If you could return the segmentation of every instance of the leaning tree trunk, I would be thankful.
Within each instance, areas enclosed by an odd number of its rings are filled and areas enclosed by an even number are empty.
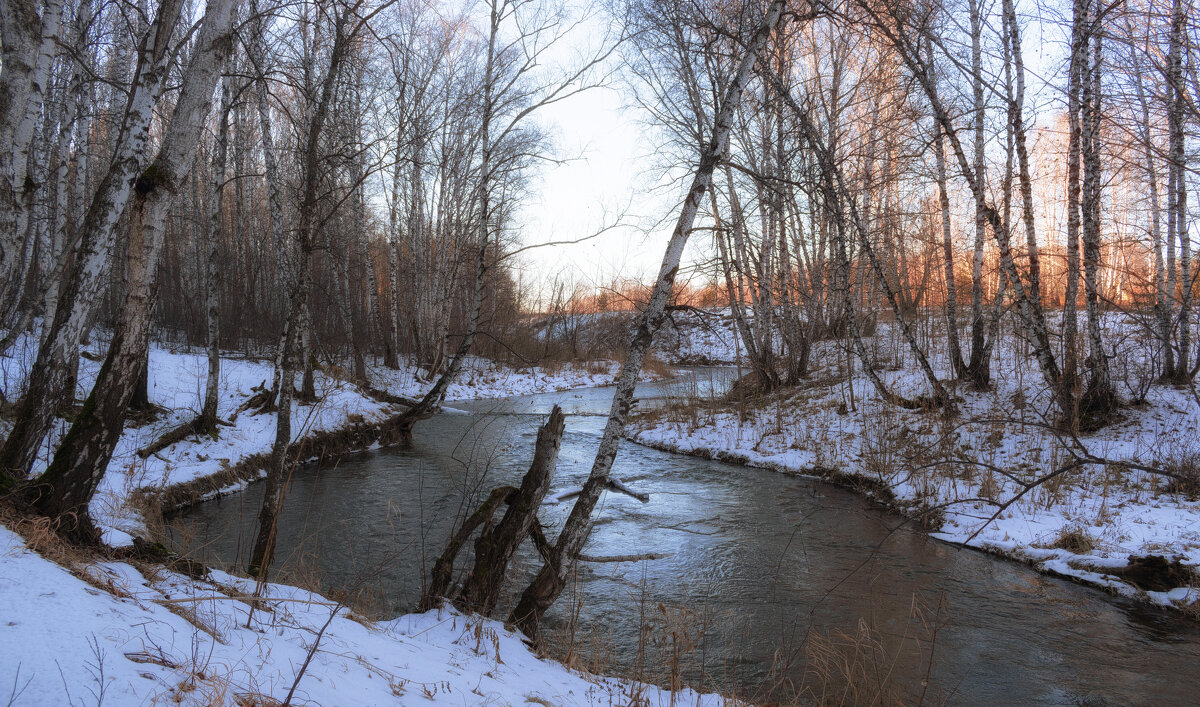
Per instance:
[[[782,0],[773,0],[762,24],[753,34],[731,83],[722,97],[709,141],[701,151],[699,163],[668,245],[646,309],[640,314],[616,388],[608,420],[589,477],[542,568],[523,593],[509,619],[529,636],[534,636],[543,616],[562,592],[568,576],[590,533],[592,523],[591,515],[608,480],[627,418],[633,405],[633,395],[642,365],[656,333],[664,321],[667,301],[678,271],[681,257],[705,193],[711,188],[714,170],[726,154],[735,111],[749,82],[753,68],[771,33],[779,21],[786,3]]]
[[[346,27],[351,13],[346,8],[336,18],[328,68],[306,129],[302,168],[302,189],[297,233],[300,258],[294,280],[289,290],[289,310],[278,361],[278,390],[276,434],[272,449],[254,544],[247,571],[261,582],[266,580],[275,549],[277,521],[287,487],[288,449],[291,443],[291,418],[295,367],[294,354],[300,335],[301,319],[307,309],[311,283],[311,266],[316,234],[321,225],[318,210],[320,203],[318,184],[322,160],[321,138],[334,96],[334,90],[351,37],[347,36]]]
[[[276,542],[277,521],[287,487],[289,465],[288,450],[292,440],[292,410],[294,397],[295,363],[301,318],[311,289],[311,264],[312,250],[308,243],[302,243],[297,276],[289,292],[289,311],[281,344],[282,350],[278,359],[279,375],[277,390],[276,433],[272,447],[258,520],[255,541],[246,571],[261,582],[266,581]]]
[[[468,327],[449,363],[431,388],[418,403],[405,412],[402,418],[401,434],[409,436],[414,423],[431,415],[444,399],[449,385],[457,376],[476,338],[481,319],[485,280],[488,272],[488,248],[491,238],[489,227],[492,215],[492,163],[494,146],[491,135],[491,123],[496,105],[495,89],[496,51],[499,17],[493,10],[483,88],[484,92],[480,136],[480,159],[478,192],[476,198],[479,211],[474,280],[469,310]],[[440,342],[439,348],[444,350],[446,334],[443,330],[435,339]],[[440,368],[440,353],[430,370],[431,374]],[[421,197],[414,184],[413,198],[418,201]],[[420,176],[414,172],[414,180]],[[441,321],[448,322],[448,316]]]
[[[63,521],[62,530],[86,539],[93,535],[87,506],[105,472],[123,428],[125,413],[147,354],[153,305],[153,276],[165,234],[167,217],[177,186],[191,168],[200,134],[211,107],[214,88],[221,68],[232,47],[235,0],[210,0],[191,62],[184,75],[180,94],[156,160],[136,180],[126,265],[126,294],[120,319],[99,376],[80,413],[66,435],[46,472],[39,478],[40,496],[37,504],[42,511]]]

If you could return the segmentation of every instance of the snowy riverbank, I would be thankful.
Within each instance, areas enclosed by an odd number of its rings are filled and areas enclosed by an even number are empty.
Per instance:
[[[156,345],[150,349],[148,399],[163,410],[153,421],[136,426],[128,424],[89,509],[108,545],[115,547],[130,545],[133,536],[147,536],[146,523],[137,497],[219,475],[248,457],[268,453],[275,437],[275,416],[244,411],[233,419],[235,411],[252,395],[254,387],[270,383],[273,371],[270,361],[222,358],[217,417],[235,424],[221,427],[219,439],[193,436],[143,460],[137,453],[166,432],[194,418],[200,410],[207,372],[207,360],[202,353],[175,351]],[[553,369],[538,367],[514,370],[483,359],[471,359],[448,390],[447,401],[511,396],[611,384],[618,365],[612,361],[556,365]],[[293,442],[355,425],[378,425],[402,411],[400,407],[374,400],[352,384],[318,371],[316,375],[317,403],[293,406]],[[17,395],[36,354],[26,336],[0,362],[0,380],[9,399]],[[418,397],[433,383],[418,379],[413,368],[392,369],[370,368],[371,384],[397,396]],[[99,368],[100,351],[94,349],[80,361],[77,396],[84,397],[92,385]],[[58,420],[34,473],[49,463],[49,451],[67,429],[67,421]],[[235,491],[244,485],[244,481],[213,491],[220,494]],[[0,432],[7,433],[7,421]]]
[[[85,704],[280,705],[290,695],[293,704],[326,705],[490,704],[503,705],[723,704],[719,698],[684,691],[674,694],[643,684],[585,674],[537,657],[516,634],[497,623],[445,609],[373,622],[325,597],[287,585],[267,584],[260,593],[265,599],[255,611],[244,598],[254,593],[254,581],[215,571],[206,579],[194,579],[158,566],[91,559],[68,559],[69,569],[30,550],[20,536],[0,526],[0,606],[4,606],[0,650],[0,691],[15,706]],[[43,535],[41,541],[51,547],[55,542]],[[54,547],[39,548],[53,556]]]
[[[958,386],[959,415],[947,418],[935,412],[905,410],[881,402],[864,375],[848,378],[837,363],[817,370],[802,385],[747,400],[697,400],[644,411],[628,429],[629,438],[655,448],[793,473],[814,475],[849,483],[908,514],[924,518],[936,537],[1018,559],[1039,569],[1168,606],[1197,611],[1200,592],[1192,572],[1200,560],[1200,409],[1190,390],[1158,385],[1150,387],[1144,405],[1124,407],[1119,420],[1076,439],[1058,436],[1046,423],[1050,399],[1023,353],[1001,345],[993,369],[993,390],[980,393]],[[871,342],[883,378],[891,388],[909,396],[924,393],[924,384],[893,332],[885,330]],[[1113,461],[1105,465],[1085,465],[1027,489],[1035,480],[1074,461],[1072,450]],[[1194,486],[1120,465],[1121,461],[1166,468],[1183,475],[1196,474]],[[1153,555],[1182,563],[1164,574],[1129,558]],[[846,360],[834,349],[839,342],[819,342],[814,361]]]
[[[207,578],[195,579],[157,565],[107,560],[64,548],[42,527],[17,519],[37,551],[9,528],[0,527],[0,606],[5,607],[0,635],[0,691],[14,695],[13,705],[88,703],[277,704],[295,687],[293,703],[318,704],[592,704],[719,704],[718,698],[669,692],[634,682],[587,675],[535,656],[520,638],[497,623],[444,611],[371,622],[326,598],[297,588],[273,584],[264,588],[269,608],[251,613],[243,597],[255,591],[253,581],[214,571]],[[155,346],[150,357],[149,396],[163,410],[153,422],[127,427],[90,509],[108,545],[119,548],[148,533],[142,498],[221,473],[269,449],[274,437],[274,415],[243,412],[215,439],[194,436],[144,460],[136,453],[166,431],[193,418],[199,409],[207,367],[204,356]],[[449,391],[449,399],[496,397],[608,384],[617,367],[610,362],[516,371],[475,359]],[[318,403],[295,407],[294,440],[384,423],[401,409],[372,399],[347,382],[317,373]],[[255,387],[271,380],[270,363],[230,358],[222,360],[219,417],[229,420]],[[372,370],[372,384],[396,395],[417,396],[429,384],[418,381],[412,371]],[[0,364],[6,396],[15,395],[34,358],[30,348],[19,345]],[[79,395],[86,394],[98,370],[95,352],[81,361]],[[63,435],[67,422],[59,420],[53,435]],[[243,481],[216,492],[231,492],[245,485]]]

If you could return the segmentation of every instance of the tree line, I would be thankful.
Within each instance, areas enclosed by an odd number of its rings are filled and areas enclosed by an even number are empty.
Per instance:
[[[1,18],[0,126],[9,148],[0,157],[0,319],[5,353],[20,341],[37,348],[21,397],[7,402],[13,426],[0,449],[0,479],[6,489],[20,484],[36,509],[64,520],[65,529],[84,538],[95,534],[86,511],[130,412],[147,409],[147,365],[151,336],[207,348],[209,367],[202,412],[188,426],[195,432],[218,435],[217,396],[222,351],[272,359],[276,375],[256,402],[279,417],[273,468],[281,470],[290,435],[291,401],[314,399],[314,368],[333,363],[365,383],[368,358],[394,368],[410,364],[435,385],[413,417],[433,408],[470,350],[487,350],[519,317],[519,292],[508,258],[516,251],[516,216],[536,167],[553,153],[547,133],[534,118],[539,109],[595,84],[608,42],[593,55],[563,63],[550,58],[581,18],[552,4],[505,0],[460,6],[365,0],[121,3],[96,0],[5,2]],[[73,409],[80,351],[94,331],[110,337],[97,380],[79,409]],[[50,443],[50,463],[34,480],[29,477]],[[71,422],[61,439],[50,432],[60,414]]]
[[[0,455],[4,485],[26,484],[36,507],[88,536],[87,507],[131,409],[144,408],[149,337],[169,332],[208,347],[210,384],[195,429],[217,435],[216,390],[222,348],[271,356],[277,373],[260,404],[277,412],[277,434],[260,525],[270,529],[281,496],[293,398],[311,399],[318,361],[348,361],[363,380],[368,356],[398,367],[402,355],[421,366],[433,387],[409,412],[429,413],[466,357],[499,322],[518,319],[520,295],[505,265],[516,250],[516,213],[552,143],[533,116],[593,84],[615,63],[627,96],[647,117],[658,152],[687,184],[661,268],[640,302],[608,424],[589,480],[544,566],[520,601],[518,624],[533,625],[564,586],[609,476],[639,370],[671,308],[686,243],[699,232],[711,236],[707,275],[721,289],[759,390],[797,384],[811,373],[816,342],[841,339],[884,401],[907,408],[955,408],[954,381],[982,390],[993,384],[995,351],[1007,331],[1027,350],[1053,400],[1052,416],[1066,428],[1103,423],[1127,400],[1117,390],[1112,315],[1136,332],[1157,380],[1189,384],[1200,369],[1200,322],[1191,231],[1200,82],[1196,15],[1189,0],[1074,1],[1052,5],[976,0],[628,0],[607,6],[621,40],[547,72],[550,54],[581,21],[557,3],[494,0],[452,11],[420,3],[314,0],[282,4],[171,0],[150,6],[89,0],[5,3],[0,17],[0,264],[6,349],[27,331],[38,341],[37,356]],[[893,323],[928,390],[915,398],[892,389],[878,370],[867,340],[882,320]],[[98,321],[113,332],[97,382],[78,411],[71,410],[81,344]],[[25,484],[57,414],[72,419],[42,476]],[[251,564],[262,571],[270,560],[272,539],[262,532]],[[1062,52],[1029,52],[1031,33]]]

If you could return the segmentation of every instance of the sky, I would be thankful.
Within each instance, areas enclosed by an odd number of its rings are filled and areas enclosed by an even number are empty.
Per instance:
[[[593,88],[540,110],[537,119],[554,136],[556,163],[547,163],[540,171],[522,214],[522,241],[527,244],[577,240],[606,228],[606,232],[579,244],[551,246],[530,250],[520,258],[527,277],[552,281],[557,278],[589,286],[605,286],[616,278],[650,279],[657,270],[673,221],[660,222],[679,196],[672,194],[653,168],[655,144],[646,126],[640,123],[640,112],[620,86],[613,85]]]
[[[642,122],[644,113],[616,78],[608,86],[594,88],[539,110],[535,119],[554,135],[558,164],[546,163],[533,183],[529,199],[520,215],[522,244],[579,239],[619,220],[623,224],[581,244],[549,246],[525,252],[520,258],[522,284],[526,291],[548,292],[556,281],[565,280],[569,286],[604,287],[619,277],[649,281],[657,271],[685,185],[667,180],[659,171],[653,129]],[[1022,34],[1028,75],[1026,117],[1034,128],[1057,113],[1060,92],[1054,83],[1062,52],[1062,26],[1034,21],[1026,16]],[[575,31],[550,57],[568,63],[606,29],[599,15]],[[685,255],[685,264],[700,261],[706,248],[702,238],[694,238]],[[1022,7],[1019,12],[1030,13],[1034,7]]]

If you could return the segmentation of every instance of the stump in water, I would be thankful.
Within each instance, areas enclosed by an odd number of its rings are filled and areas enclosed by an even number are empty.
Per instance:
[[[442,554],[435,563],[431,573],[431,582],[420,603],[421,610],[428,610],[438,605],[441,598],[448,594],[453,576],[453,566],[458,553],[472,533],[482,524],[489,523],[497,507],[503,502],[507,502],[516,489],[508,486],[504,486],[495,489],[478,509],[470,515],[457,532],[452,536]]]
[[[455,604],[464,610],[487,615],[494,609],[511,559],[527,535],[539,529],[536,514],[547,491],[556,466],[566,417],[556,405],[548,420],[538,431],[534,459],[518,490],[508,486],[496,488],[451,538],[432,570],[430,586],[421,599],[421,609],[429,610],[450,593],[455,558],[468,538],[481,525],[484,529],[475,542],[475,563]],[[493,527],[491,521],[501,502],[509,506],[498,525]]]
[[[475,564],[462,589],[458,603],[461,609],[487,615],[495,608],[509,563],[519,546],[537,522],[536,514],[547,492],[556,466],[564,428],[564,415],[559,407],[555,406],[548,421],[538,431],[534,458],[518,492],[510,500],[507,511],[497,526],[481,534],[475,542]]]

